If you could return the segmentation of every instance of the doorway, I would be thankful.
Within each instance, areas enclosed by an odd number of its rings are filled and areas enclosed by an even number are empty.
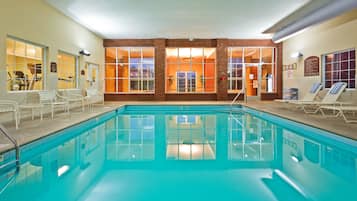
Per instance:
[[[260,83],[259,69],[259,65],[255,64],[246,64],[245,67],[245,84],[246,94],[247,98],[252,99],[257,99],[257,101],[260,97],[259,83]]]
[[[196,90],[196,72],[189,71],[187,72],[178,72],[176,73],[177,79],[177,91],[180,92],[195,92]]]
[[[99,85],[98,81],[99,73],[99,65],[97,64],[88,63],[87,70],[87,88],[93,88],[99,90]]]

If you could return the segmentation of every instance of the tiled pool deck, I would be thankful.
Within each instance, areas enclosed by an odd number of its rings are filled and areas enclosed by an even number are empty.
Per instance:
[[[209,101],[205,102],[200,101],[190,102],[173,102],[106,102],[104,106],[99,105],[94,107],[92,111],[88,111],[88,109],[84,112],[73,112],[69,115],[65,114],[57,114],[54,120],[51,120],[47,115],[41,122],[39,119],[31,120],[23,120],[18,130],[15,129],[13,124],[5,125],[9,131],[16,139],[20,145],[30,142],[70,126],[115,109],[120,106],[128,104],[185,104],[195,105],[210,104],[230,104],[230,102],[214,101]],[[287,106],[283,104],[269,101],[252,101],[242,105],[244,105],[263,111],[278,115],[282,117],[286,118],[336,133],[343,136],[357,140],[357,124],[347,124],[340,118],[329,118],[323,117],[319,114],[315,115],[306,114],[299,110],[293,109],[293,106]],[[0,136],[0,153],[12,147],[11,143],[6,140],[3,136]]]

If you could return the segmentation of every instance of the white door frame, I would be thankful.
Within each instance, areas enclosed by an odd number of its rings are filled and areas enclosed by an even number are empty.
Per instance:
[[[98,90],[99,90],[99,65],[94,63],[87,63],[87,77],[86,81],[89,82],[89,86],[90,88],[94,88]],[[91,79],[93,78],[92,73],[93,73],[93,69],[95,70],[94,72],[96,73],[95,80]]]
[[[179,78],[178,74],[181,73],[183,73],[185,76],[185,85],[184,92],[180,92],[183,93],[195,92],[196,91],[197,83],[196,84],[197,80],[196,82],[197,77],[197,73],[193,71],[177,71],[176,74],[177,81],[176,81],[177,83],[176,90],[179,94],[180,93],[179,88]],[[191,73],[195,75],[194,83],[194,87],[192,87],[192,83],[189,84],[189,81],[191,81],[191,79],[189,79],[188,74]],[[188,87],[189,85],[191,90],[188,89]],[[193,89],[195,90],[192,90]]]

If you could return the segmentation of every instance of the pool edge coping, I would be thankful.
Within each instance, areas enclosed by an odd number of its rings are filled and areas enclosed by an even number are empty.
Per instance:
[[[38,138],[21,143],[19,145],[20,148],[24,147],[24,146],[34,142],[45,138],[56,134],[64,130],[74,126],[78,125],[87,121],[91,119],[98,118],[98,117],[117,110],[124,107],[129,106],[133,106],[137,105],[140,106],[151,105],[151,106],[155,105],[159,105],[161,104],[149,103],[151,104],[145,103],[146,104],[130,103],[125,103],[127,104],[123,104],[115,106],[114,106],[109,110],[102,112],[90,117],[81,120],[72,124],[70,124],[65,127],[45,133]],[[297,120],[287,116],[269,111],[242,103],[237,103],[239,104],[234,104],[235,106],[239,105],[240,106],[246,107],[254,110],[262,112],[282,118],[298,123],[317,129],[333,134],[339,137],[346,138],[350,140],[357,141],[357,136],[356,139],[337,132],[333,131],[311,124]],[[228,103],[212,103],[208,103],[194,104],[191,103],[187,104],[183,104],[186,106],[198,106],[202,105],[209,106],[215,105],[220,106],[218,105],[225,106],[229,106],[232,104]],[[11,151],[15,149],[14,147],[8,147],[1,150],[0,151],[0,155]],[[164,106],[177,105],[182,105],[182,103],[171,103],[167,104],[162,105]]]
[[[251,106],[244,104],[242,104],[242,106],[255,110],[259,111],[272,115],[282,118],[298,123],[303,124],[303,125],[312,127],[316,129],[320,129],[321,130],[338,136],[341,137],[356,141],[357,141],[357,135],[355,139],[351,137],[338,132],[327,129],[313,124],[308,124],[310,123],[300,121],[296,119],[292,118],[291,117],[269,111],[259,108],[253,107],[255,106]]]

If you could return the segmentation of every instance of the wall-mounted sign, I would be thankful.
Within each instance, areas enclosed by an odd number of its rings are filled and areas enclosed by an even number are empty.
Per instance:
[[[253,80],[253,88],[258,88],[258,80]]]
[[[304,60],[304,76],[318,76],[320,75],[319,70],[319,57],[315,56],[310,56]]]
[[[284,65],[283,66],[283,70],[285,71],[292,70],[296,70],[297,68],[297,63],[292,63],[294,64]]]
[[[55,62],[51,62],[50,67],[50,72],[56,73],[57,71],[57,63]]]

